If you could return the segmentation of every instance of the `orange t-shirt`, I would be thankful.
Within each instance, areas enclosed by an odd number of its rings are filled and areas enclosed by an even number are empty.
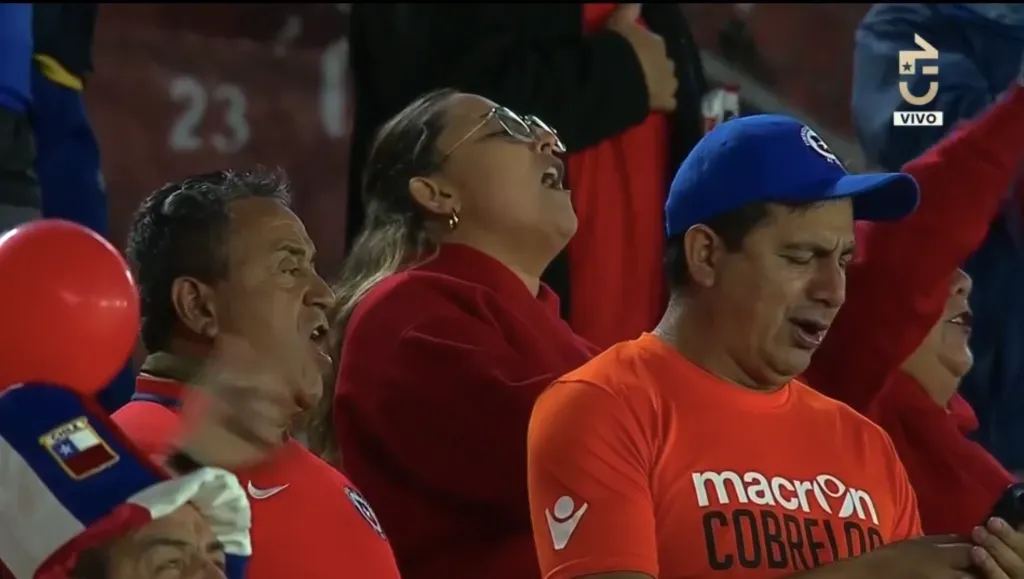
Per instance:
[[[774,392],[757,392],[720,380],[693,364],[659,339],[647,333],[637,340],[618,344],[555,383],[537,402],[530,425],[528,475],[532,523],[544,579],[570,579],[594,573],[634,571],[662,579],[779,577],[863,553],[886,543],[921,535],[915,496],[889,438],[881,429],[845,405],[824,396],[795,380]]]

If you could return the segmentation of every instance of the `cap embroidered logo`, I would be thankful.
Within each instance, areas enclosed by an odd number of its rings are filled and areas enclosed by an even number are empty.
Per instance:
[[[807,146],[830,162],[842,166],[842,164],[824,140],[814,131],[805,125],[801,130],[801,138]]]

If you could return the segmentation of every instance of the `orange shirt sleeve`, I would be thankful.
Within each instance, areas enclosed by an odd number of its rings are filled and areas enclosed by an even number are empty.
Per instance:
[[[652,438],[653,406],[638,396],[639,403],[634,403],[623,394],[589,382],[558,381],[540,397],[533,411],[528,436],[528,478],[531,518],[542,572],[545,579],[570,579],[595,573],[629,571],[658,576],[658,564],[654,509],[648,473],[654,468],[654,446]]]
[[[892,542],[918,537],[923,534],[916,495],[911,484],[907,473],[901,461],[891,440],[886,437],[889,460],[893,466],[892,470],[895,479],[893,483],[895,501],[897,510],[893,519],[893,526],[890,536]]]

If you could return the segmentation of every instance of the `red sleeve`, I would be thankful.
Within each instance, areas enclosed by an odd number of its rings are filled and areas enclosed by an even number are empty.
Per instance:
[[[907,376],[901,374],[892,381],[877,400],[869,416],[889,433],[916,492],[923,530],[927,534],[967,534],[986,517],[999,497],[1015,479],[984,448],[969,439],[958,429],[956,417],[935,403],[919,385]]]
[[[1024,157],[1024,89],[1017,87],[975,121],[965,124],[921,156],[905,165],[904,171],[916,177],[923,196],[918,211],[900,222],[858,224],[858,251],[848,273],[846,301],[805,375],[810,385],[864,413],[890,376],[919,346],[940,315],[948,295],[949,276],[983,242],[991,222],[1008,193]]]
[[[538,336],[506,336],[494,320],[495,312],[488,310],[468,291],[435,280],[406,282],[392,290],[386,298],[363,310],[350,322],[342,352],[335,403],[337,414],[353,413],[411,483],[474,506],[493,509],[492,513],[527,524],[529,520],[525,475],[527,426],[536,396],[561,375],[533,357],[521,355],[508,340],[538,340]]]
[[[134,444],[148,456],[163,458],[169,455],[180,433],[180,419],[175,412],[156,403],[145,401],[134,401],[127,404],[115,412],[111,417],[114,422]]]

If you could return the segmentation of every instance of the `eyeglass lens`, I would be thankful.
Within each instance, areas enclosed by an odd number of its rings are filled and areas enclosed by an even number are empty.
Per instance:
[[[500,108],[495,111],[495,115],[504,129],[512,137],[527,142],[532,142],[536,140],[535,128],[554,137],[555,141],[554,147],[557,152],[564,152],[565,148],[555,130],[535,116],[522,117],[508,109]]]

